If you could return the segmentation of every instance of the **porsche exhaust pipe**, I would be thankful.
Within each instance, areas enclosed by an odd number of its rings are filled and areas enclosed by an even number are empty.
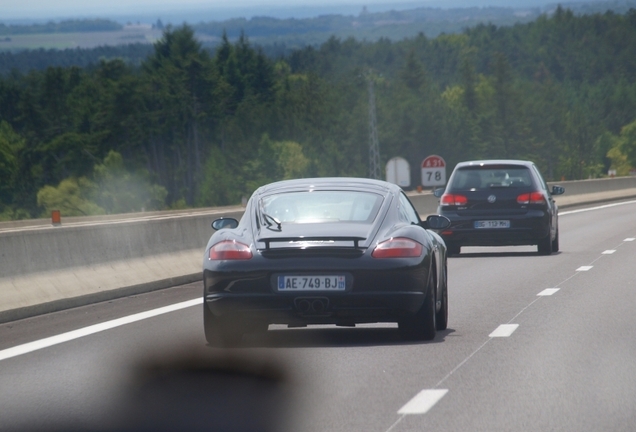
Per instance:
[[[322,313],[326,310],[326,306],[323,300],[319,299],[312,301],[311,306],[312,311],[316,313]]]
[[[295,306],[298,311],[303,314],[323,314],[328,310],[329,300],[326,298],[296,298],[294,301]]]
[[[299,299],[295,302],[296,304],[296,308],[302,313],[306,313],[310,312],[312,306],[308,299]]]

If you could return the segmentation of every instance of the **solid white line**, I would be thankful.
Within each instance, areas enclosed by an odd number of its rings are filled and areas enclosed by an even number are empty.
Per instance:
[[[398,410],[398,414],[424,414],[430,410],[439,400],[445,396],[449,389],[426,389],[421,391],[401,408]]]
[[[631,242],[635,240],[635,238],[627,238],[623,240],[626,242]]]
[[[602,254],[606,254],[607,255],[612,254],[616,252],[616,250],[607,250],[603,252],[602,253]]]
[[[624,205],[636,203],[636,201],[625,201],[627,202],[623,202],[593,207],[581,209],[562,212],[559,212],[559,216],[567,215],[572,214],[590,211],[608,208]]]
[[[582,266],[578,268],[577,267],[576,271],[588,271],[594,267],[592,266]]]
[[[559,288],[549,288],[547,289],[546,289],[537,294],[537,296],[550,296],[554,294],[558,291],[559,291]]]
[[[114,328],[153,317],[204,303],[203,302],[203,297],[175,304],[152,310],[109,321],[58,335],[14,347],[0,351],[0,361],[45,348]]]
[[[492,338],[497,337],[507,337],[511,336],[514,331],[519,327],[519,324],[505,324],[501,325],[488,336]]]

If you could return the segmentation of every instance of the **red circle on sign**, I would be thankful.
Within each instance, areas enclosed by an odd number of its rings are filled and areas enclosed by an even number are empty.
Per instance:
[[[436,155],[432,155],[427,157],[422,161],[422,168],[432,168],[445,167],[446,165],[444,159],[441,157]]]

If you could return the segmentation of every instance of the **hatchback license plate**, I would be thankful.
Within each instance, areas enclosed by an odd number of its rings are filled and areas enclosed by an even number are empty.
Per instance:
[[[473,226],[477,229],[488,228],[492,229],[493,228],[510,228],[510,221],[508,220],[485,220],[481,221],[475,221]]]
[[[345,276],[341,275],[322,275],[318,276],[278,276],[278,291],[315,291],[319,290],[336,291],[344,291],[346,287],[345,280]]]

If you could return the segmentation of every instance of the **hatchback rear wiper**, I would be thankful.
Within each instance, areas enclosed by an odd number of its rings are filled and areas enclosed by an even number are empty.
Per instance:
[[[269,226],[273,225],[271,223],[272,221],[276,224],[278,229],[280,230],[281,228],[281,221],[274,217],[264,212],[261,212],[264,217],[268,227]]]

